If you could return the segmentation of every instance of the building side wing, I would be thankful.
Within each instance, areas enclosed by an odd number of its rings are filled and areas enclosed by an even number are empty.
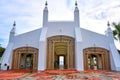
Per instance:
[[[14,49],[17,48],[25,46],[29,46],[33,47],[38,48],[39,45],[38,45],[41,31],[41,29],[37,29],[37,30],[32,31],[22,34],[15,36],[14,47]]]

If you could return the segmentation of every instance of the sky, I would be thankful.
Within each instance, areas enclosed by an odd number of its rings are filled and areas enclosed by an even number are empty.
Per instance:
[[[0,44],[4,47],[6,47],[8,43],[9,37],[9,33],[13,26],[14,21],[16,21],[16,35],[31,31],[42,27],[43,14],[43,10],[45,6],[45,2],[46,0],[0,0]],[[120,0],[77,0],[78,4],[78,6],[80,13],[80,27],[102,34],[105,34],[105,32],[107,28],[107,24],[108,20],[112,25],[112,22],[114,22],[118,23],[120,20]],[[75,2],[76,0],[47,0],[48,3],[49,17],[49,21],[64,21],[69,20],[69,21],[73,20],[74,16]],[[117,46],[119,47],[118,42],[116,42]],[[111,25],[112,30],[113,28],[113,26]]]

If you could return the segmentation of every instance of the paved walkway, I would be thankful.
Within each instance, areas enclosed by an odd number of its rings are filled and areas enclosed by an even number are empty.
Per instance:
[[[48,70],[37,72],[33,72],[29,70],[10,70],[8,71],[0,71],[0,80],[7,80],[5,79],[14,80],[12,79],[17,80],[120,80],[120,72],[113,71],[97,70],[90,70],[84,71],[68,70]]]

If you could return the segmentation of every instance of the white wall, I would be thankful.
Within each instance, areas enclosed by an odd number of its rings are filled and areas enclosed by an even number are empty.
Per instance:
[[[2,57],[1,62],[2,62],[1,67],[2,70],[7,70],[7,67],[8,65],[10,69],[11,67],[12,58],[13,48],[13,43],[9,43],[7,46],[7,47]],[[5,65],[6,63],[7,65],[6,67]]]
[[[32,31],[19,35],[15,36],[14,40],[14,46],[13,43],[9,43],[4,54],[2,58],[2,69],[6,70],[5,69],[7,68],[3,65],[6,63],[11,67],[11,63],[12,57],[11,59],[12,51],[12,50],[17,48],[25,46],[29,46],[34,47],[39,49],[38,66],[38,70],[45,70],[46,68],[46,57],[47,41],[46,41],[48,37],[50,37],[58,35],[62,35],[69,36],[75,38],[75,57],[76,55],[75,62],[75,66],[77,70],[84,70],[84,66],[83,51],[84,48],[92,47],[97,46],[95,47],[100,47],[104,48],[108,50],[110,50],[111,58],[110,56],[111,62],[112,71],[113,70],[120,70],[120,65],[118,65],[118,64],[120,60],[120,56],[116,50],[117,50],[113,44],[111,45],[110,46],[110,41],[108,37],[105,35],[100,34],[90,31],[84,29],[79,27],[75,27],[74,24],[74,22],[70,21],[66,22],[48,22],[48,26],[43,28]]]
[[[102,34],[100,34],[90,31],[86,30],[81,28],[81,32],[83,44],[83,49],[88,47],[92,47],[96,46],[97,47],[101,47],[106,49],[109,50],[109,40],[107,36]]]
[[[112,70],[120,71],[120,56],[114,44],[111,43],[110,46],[110,53],[111,65]]]
[[[74,28],[75,30],[74,22],[48,22],[48,28],[47,37],[49,37],[57,35],[64,35],[72,37],[74,37],[75,33]]]
[[[38,29],[33,31],[32,31],[22,34],[15,36],[14,47],[14,49],[25,46],[30,46],[38,49],[39,47],[39,43],[38,45],[41,31],[41,29]]]
[[[75,58],[76,56],[75,60],[76,62],[75,63],[76,65],[75,66],[77,70],[83,71],[84,69],[84,65],[83,61],[84,63],[83,58],[83,54],[81,46],[82,46],[82,42],[75,42]]]
[[[47,27],[43,27],[41,33],[39,41],[39,51],[38,64],[38,70],[45,70],[46,68],[46,37],[47,31]]]

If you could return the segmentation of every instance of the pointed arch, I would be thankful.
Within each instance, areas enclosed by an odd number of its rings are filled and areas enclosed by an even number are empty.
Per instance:
[[[33,47],[25,46],[27,47],[22,47],[18,48],[13,51],[13,55],[12,58],[13,56],[12,60],[13,58],[12,63],[12,69],[26,69],[37,70],[38,66],[38,49]]]
[[[108,50],[100,47],[88,47],[90,48],[86,48],[83,50],[84,56],[84,69],[87,70],[110,70],[111,69],[110,66],[109,52]]]
[[[74,46],[75,41],[74,38],[68,36],[60,35],[56,35],[58,36],[54,36],[47,38],[47,62],[46,60],[47,66],[46,65],[47,69],[60,69],[61,65],[60,67],[60,60],[59,62],[61,56],[62,58],[63,56],[64,61],[63,59],[63,69],[74,69],[75,67],[75,49],[74,51],[75,45]]]

